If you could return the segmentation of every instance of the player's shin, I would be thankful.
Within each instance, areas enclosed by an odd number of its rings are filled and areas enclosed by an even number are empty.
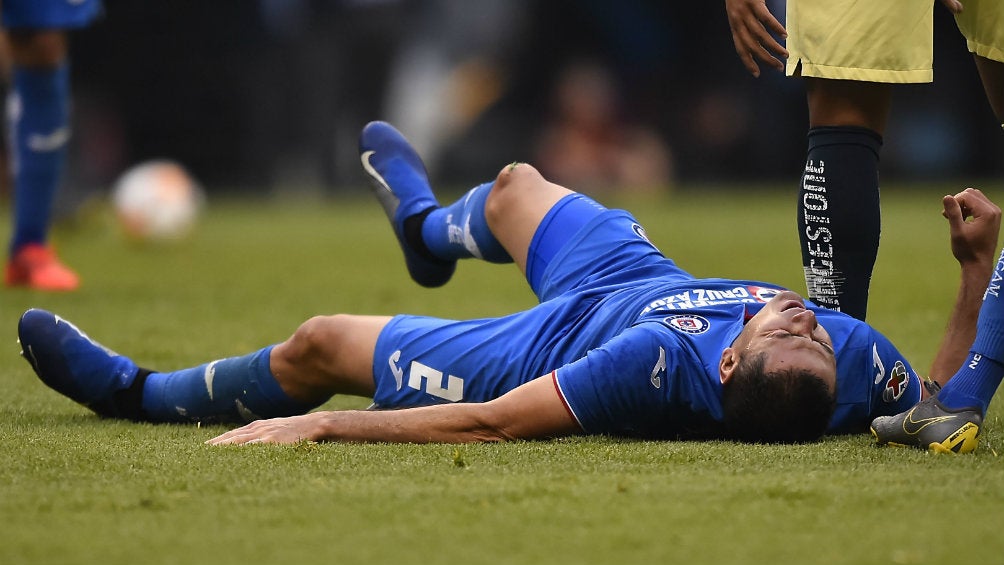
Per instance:
[[[809,133],[809,150],[799,194],[798,226],[807,288],[810,299],[820,305],[844,312],[861,320],[865,318],[870,280],[879,245],[880,215],[878,176],[878,156],[882,141],[877,133],[862,127],[814,127]]]
[[[54,69],[34,69],[16,68],[13,74],[14,92],[8,104],[8,118],[13,152],[17,165],[14,178],[15,192],[15,230],[11,245],[12,251],[28,243],[45,243],[52,212],[52,205],[57,189],[69,136],[69,70],[66,64]]]
[[[287,416],[304,413],[320,404],[305,404],[286,395],[269,368],[270,346],[245,356],[223,359],[188,369],[167,373],[153,373],[148,376],[143,390],[142,403],[144,418],[161,422],[213,421],[246,422],[257,419]]]
[[[433,255],[446,260],[466,258],[477,258],[496,263],[510,263],[512,259],[489,229],[485,215],[485,202],[495,182],[490,182],[475,187],[451,205],[436,209],[427,215],[420,227],[422,240]]]

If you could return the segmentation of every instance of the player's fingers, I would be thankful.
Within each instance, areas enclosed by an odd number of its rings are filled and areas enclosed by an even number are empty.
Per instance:
[[[945,195],[943,198],[943,210],[942,215],[949,221],[949,225],[953,227],[964,221],[961,204],[959,203],[957,195]]]
[[[765,4],[761,4],[756,11],[757,20],[764,26],[765,30],[769,30],[769,32],[783,38],[787,38],[787,33],[785,27],[770,13]]]
[[[737,52],[746,68],[755,76],[759,76],[759,67],[757,60],[779,70],[783,70],[785,64],[776,58],[776,56],[787,57],[787,52],[783,47],[761,28],[758,33],[744,29],[733,34]]]
[[[747,45],[751,47],[758,47],[767,53],[772,54],[767,56],[773,58],[773,55],[784,57],[788,56],[787,50],[780,44],[772,33],[780,35],[784,38],[784,28],[777,23],[765,8],[763,12],[766,16],[766,20],[759,15],[754,20],[750,20],[747,25],[743,26],[742,38]],[[775,25],[771,26],[771,20]]]
[[[786,52],[782,53],[775,52],[773,53],[766,49],[761,47],[758,57],[765,63],[778,70],[784,70],[785,64],[774,55],[776,54],[779,56],[787,57]]]
[[[243,443],[248,438],[256,435],[256,431],[262,424],[265,420],[258,420],[241,427],[230,430],[205,442],[206,444],[215,445],[238,443]]]
[[[773,36],[767,35],[765,39],[760,43],[764,48],[772,54],[778,57],[784,58],[788,58],[788,52],[779,42],[775,40]]]
[[[738,32],[734,34],[734,44],[736,52],[745,68],[755,77],[759,77],[759,67],[753,57],[746,45],[740,38],[739,33]]]
[[[962,208],[963,216],[972,216],[975,218],[981,218],[988,217],[993,218],[1000,215],[1000,208],[993,202],[981,191],[975,188],[968,188],[954,196]]]
[[[225,445],[239,444],[243,442],[240,435],[234,435],[221,435],[206,441],[205,443],[212,446]]]
[[[242,439],[247,435],[246,432],[231,431],[206,441],[205,443],[209,445],[222,445],[243,443]]]
[[[281,438],[274,437],[270,430],[260,430],[258,431],[248,431],[230,435],[226,437],[221,436],[208,442],[211,445],[242,445],[262,443],[284,443]]]
[[[780,62],[776,57],[787,58],[788,54],[785,48],[763,29],[756,35],[756,39],[751,45],[759,59],[776,67]]]

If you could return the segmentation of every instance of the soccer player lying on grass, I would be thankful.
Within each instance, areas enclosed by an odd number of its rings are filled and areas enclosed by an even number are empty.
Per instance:
[[[765,282],[694,278],[661,254],[628,212],[606,209],[590,199],[546,180],[529,164],[512,164],[450,206],[440,207],[432,194],[423,163],[406,140],[390,125],[375,121],[362,130],[360,141],[362,163],[399,239],[411,277],[429,288],[447,283],[460,257],[516,263],[541,302],[532,308],[501,318],[459,321],[405,315],[392,317],[339,315],[311,318],[283,342],[252,353],[173,372],[151,372],[93,342],[70,323],[43,310],[28,310],[18,323],[22,352],[44,383],[103,416],[159,422],[194,421],[257,421],[209,440],[214,444],[314,441],[469,442],[586,434],[607,434],[649,438],[726,438],[754,442],[799,442],[815,440],[825,433],[864,432],[874,417],[902,413],[922,399],[921,380],[888,339],[862,321],[809,303],[793,292]],[[956,307],[932,373],[942,384],[961,365],[974,338],[980,299],[993,269],[1001,211],[978,190],[968,189],[943,201],[950,227],[953,253],[962,266],[962,283]],[[990,375],[979,375],[981,402],[970,402],[967,395],[952,398],[963,405],[922,403],[924,414],[935,411],[939,421],[916,436],[889,431],[893,425],[878,425],[880,442],[907,443],[960,451],[973,450],[991,389],[985,382],[1001,376],[996,364]],[[999,336],[1004,307],[988,297],[981,329],[980,354],[997,354],[1004,343]],[[308,412],[338,393],[373,397],[372,410]]]

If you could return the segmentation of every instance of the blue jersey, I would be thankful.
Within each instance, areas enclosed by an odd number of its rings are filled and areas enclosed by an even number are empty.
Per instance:
[[[572,234],[538,233],[530,249],[533,258],[538,239],[548,237],[566,240],[527,272],[531,285],[542,302],[531,309],[500,318],[460,321],[411,316],[396,316],[382,331],[374,351],[375,404],[380,407],[400,407],[442,402],[484,402],[535,378],[550,373],[571,414],[586,432],[646,437],[678,437],[696,434],[722,420],[721,389],[718,366],[722,351],[738,336],[746,320],[782,288],[761,282],[694,278],[664,256],[645,237],[643,229],[623,211],[577,208],[591,217]],[[887,339],[862,321],[806,302],[832,337],[837,358],[837,409],[828,430],[835,433],[865,430],[874,416],[899,413],[920,400],[919,377]],[[546,218],[542,226],[578,225]],[[576,213],[575,205],[561,213]]]
[[[675,284],[650,295],[647,305],[631,301],[638,318],[614,338],[587,352],[583,357],[555,370],[554,377],[568,408],[585,431],[654,437],[681,435],[699,431],[722,419],[720,378],[718,366],[722,350],[733,342],[748,321],[779,288],[764,283],[715,279],[695,279],[686,284]],[[837,356],[837,407],[829,428],[829,433],[863,432],[874,416],[900,413],[920,400],[919,378],[896,348],[883,336],[868,325],[849,316],[805,302],[831,336]]]
[[[5,29],[25,28],[30,29],[72,29],[86,26],[101,13],[102,7],[100,0],[1,0],[0,7],[2,11],[2,24]]]

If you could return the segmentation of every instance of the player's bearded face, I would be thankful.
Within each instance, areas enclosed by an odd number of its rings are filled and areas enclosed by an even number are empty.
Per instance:
[[[819,324],[813,312],[805,308],[803,299],[795,292],[785,291],[775,296],[754,316],[749,320],[733,346],[745,350],[744,354],[765,352],[767,356],[765,368],[768,372],[791,369],[806,369],[823,378],[834,389],[836,380],[836,362],[831,338],[823,326]]]

